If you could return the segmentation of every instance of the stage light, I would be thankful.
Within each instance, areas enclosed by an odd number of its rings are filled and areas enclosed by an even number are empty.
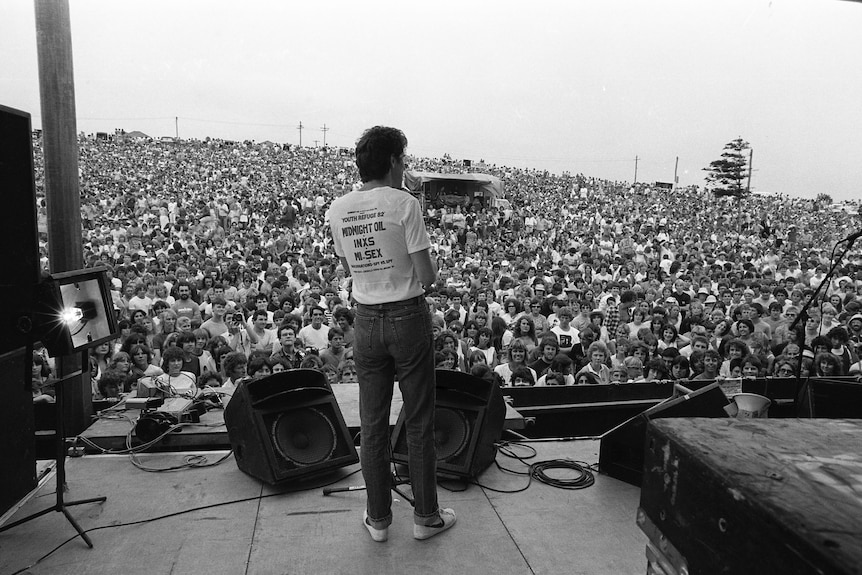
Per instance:
[[[39,286],[38,307],[35,320],[38,337],[53,357],[81,351],[116,338],[119,331],[108,284],[103,267],[56,274],[44,278]]]
[[[68,308],[64,310],[61,314],[61,320],[71,328],[72,326],[83,318],[83,312],[80,308],[74,307],[76,308]]]

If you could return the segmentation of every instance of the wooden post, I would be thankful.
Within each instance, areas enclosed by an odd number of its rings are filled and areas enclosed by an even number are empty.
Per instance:
[[[79,184],[77,133],[70,21],[68,0],[35,0],[38,64],[40,86],[46,196],[48,215],[48,237],[51,272],[59,272],[80,269],[83,265]]]
[[[35,0],[36,33],[43,137],[44,180],[47,208],[49,260],[51,272],[60,272],[83,268],[83,249],[78,166],[78,147],[69,0]],[[88,369],[85,365],[77,385],[74,381],[66,381],[65,412],[66,431],[75,435],[87,427],[92,410],[92,394]],[[57,358],[57,374],[62,377],[81,369],[81,354]]]

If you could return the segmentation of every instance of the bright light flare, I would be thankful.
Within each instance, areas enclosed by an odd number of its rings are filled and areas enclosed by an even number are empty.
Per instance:
[[[80,321],[83,317],[83,311],[77,307],[72,308],[67,308],[62,312],[60,316],[63,322],[68,325],[72,325]]]

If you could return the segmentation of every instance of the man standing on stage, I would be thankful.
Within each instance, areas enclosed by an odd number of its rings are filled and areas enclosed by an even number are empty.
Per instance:
[[[354,356],[360,391],[361,445],[360,454],[368,501],[362,522],[375,541],[386,541],[392,519],[389,438],[389,417],[394,381],[398,379],[403,398],[403,413],[406,418],[409,470],[414,499],[414,538],[427,539],[451,527],[457,519],[453,510],[438,508],[436,485],[436,450],[434,441],[435,371],[431,319],[424,292],[436,282],[436,268],[430,256],[430,243],[418,201],[401,188],[405,167],[406,138],[400,130],[378,126],[366,130],[356,144],[356,160],[363,186],[335,200],[330,209],[330,221],[335,251],[353,278],[353,296],[357,303],[355,317]]]

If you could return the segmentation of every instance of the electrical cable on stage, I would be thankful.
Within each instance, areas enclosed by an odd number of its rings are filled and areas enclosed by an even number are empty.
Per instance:
[[[585,462],[566,459],[557,459],[541,461],[530,463],[529,461],[537,456],[537,451],[531,446],[516,442],[501,441],[496,444],[500,454],[518,461],[528,467],[524,472],[504,467],[495,459],[494,464],[501,472],[527,476],[528,480],[524,487],[513,490],[502,490],[485,485],[475,480],[465,481],[462,489],[450,488],[437,481],[441,486],[451,492],[459,492],[467,489],[467,485],[472,484],[493,492],[508,494],[523,492],[531,486],[533,478],[554,488],[574,490],[590,487],[595,483],[596,464],[591,465]],[[574,470],[578,475],[571,478],[555,478],[545,472],[551,469]],[[520,456],[515,453],[515,447],[530,450],[528,455]]]

